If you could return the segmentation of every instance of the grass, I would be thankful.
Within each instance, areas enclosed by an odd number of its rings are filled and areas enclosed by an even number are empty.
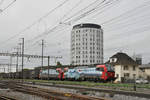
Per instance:
[[[133,88],[134,84],[126,83],[99,83],[84,81],[80,81],[82,82],[76,81],[61,81],[47,80],[24,80],[27,81],[37,82],[46,83],[60,84],[71,85],[78,85],[92,87],[98,87],[102,86],[115,88],[122,87],[127,88],[131,88],[129,89]],[[150,84],[136,84],[136,87],[139,88],[145,88],[150,89]]]
[[[130,90],[133,89],[134,84],[126,83],[99,83],[84,81],[80,81],[82,82],[76,81],[62,81],[56,80],[58,81],[52,80],[36,80],[32,79],[34,80],[29,79],[25,79],[23,80],[27,82],[31,82],[46,83],[58,84],[71,85],[78,85],[82,86],[95,87],[110,87],[114,89],[121,88],[125,88]],[[143,88],[150,89],[150,84],[136,84],[136,87],[139,88]],[[18,80],[20,80],[19,78]]]

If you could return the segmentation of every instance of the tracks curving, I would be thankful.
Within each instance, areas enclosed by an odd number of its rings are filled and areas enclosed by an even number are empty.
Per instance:
[[[14,98],[1,95],[0,96],[0,100],[18,100]]]
[[[103,98],[101,98],[93,97],[85,95],[81,95],[77,94],[67,93],[59,91],[57,91],[49,89],[38,88],[34,86],[31,86],[19,83],[20,82],[10,81],[6,81],[5,84],[7,87],[8,88],[12,89],[12,90],[21,92],[33,95],[35,95],[51,100],[107,100]]]

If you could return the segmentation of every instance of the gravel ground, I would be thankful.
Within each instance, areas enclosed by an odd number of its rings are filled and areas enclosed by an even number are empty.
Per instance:
[[[109,100],[150,100],[150,99],[137,97],[122,95],[111,93],[96,92],[94,91],[78,90],[72,89],[61,88],[53,87],[42,86],[36,85],[32,85],[30,86],[35,86],[40,88],[49,89],[57,91],[61,91],[67,93],[79,94],[97,97],[105,98]],[[48,100],[46,99],[32,95],[25,94],[20,92],[15,92],[9,89],[0,89],[0,94],[7,96],[11,96],[17,98],[19,100]]]
[[[18,99],[19,100],[48,100],[46,99],[32,95],[24,94],[20,92],[16,92],[9,89],[5,89],[7,90],[3,89],[1,90],[0,88],[0,94],[4,95],[5,96],[14,97]]]
[[[131,96],[122,95],[111,93],[105,93],[101,92],[89,91],[82,90],[78,91],[80,90],[70,89],[63,88],[51,87],[44,86],[34,85],[30,85],[32,86],[36,86],[40,88],[49,89],[55,90],[56,91],[60,91],[68,93],[73,93],[78,94],[82,95],[80,94],[85,95],[92,96],[105,98],[109,100],[150,100],[150,99],[146,98],[143,98]]]

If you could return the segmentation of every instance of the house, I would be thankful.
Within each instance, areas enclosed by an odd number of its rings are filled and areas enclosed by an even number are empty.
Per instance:
[[[125,53],[119,52],[117,53],[111,57],[110,58],[108,62],[105,62],[114,66],[115,74],[116,78],[117,76],[116,82],[124,82],[128,80],[132,80],[133,81],[137,78],[139,77],[139,68],[137,63],[135,62],[137,61],[135,61]]]
[[[150,63],[148,64],[143,64],[138,67],[142,70],[141,71],[139,75],[140,78],[148,79],[150,82]]]

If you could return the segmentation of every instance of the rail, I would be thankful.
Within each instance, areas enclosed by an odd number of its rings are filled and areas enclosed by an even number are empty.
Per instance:
[[[0,94],[0,100],[18,100],[16,98],[5,96]]]
[[[70,93],[68,93],[57,91],[56,91],[49,89],[38,88],[38,87],[26,85],[24,84],[22,84],[18,82],[10,81],[12,82],[8,81],[4,83],[6,84],[5,85],[11,89],[16,91],[25,93],[33,95],[36,95],[47,99],[58,100],[106,100],[105,98],[91,97],[92,96],[82,95]]]

